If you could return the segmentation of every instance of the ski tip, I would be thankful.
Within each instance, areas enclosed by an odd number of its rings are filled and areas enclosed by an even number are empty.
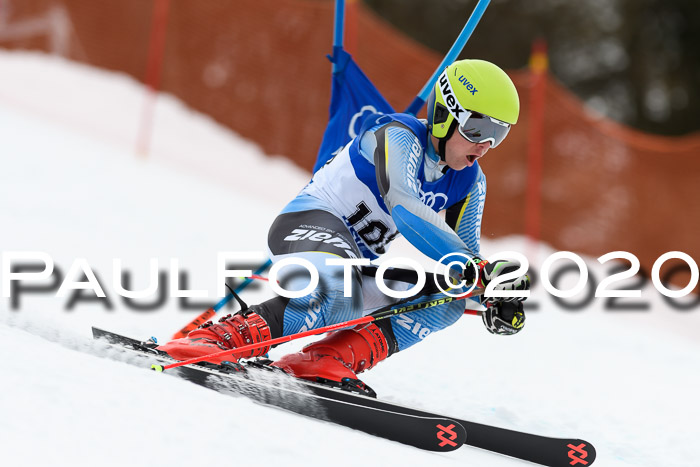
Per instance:
[[[161,365],[156,364],[152,364],[151,367],[151,369],[157,372],[163,372],[164,370],[163,366]]]
[[[595,447],[587,441],[580,439],[564,439],[564,444],[562,444],[562,448],[559,452],[560,457],[558,462],[549,465],[564,466],[580,464],[587,466],[593,464],[597,455]]]
[[[435,425],[437,438],[439,442],[430,447],[421,446],[422,448],[434,451],[439,451],[446,452],[454,450],[460,447],[466,443],[467,433],[463,425],[453,420],[445,419],[434,419],[442,422]]]

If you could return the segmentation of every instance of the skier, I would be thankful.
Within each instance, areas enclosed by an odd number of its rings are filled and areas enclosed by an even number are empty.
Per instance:
[[[457,253],[472,259],[462,270],[454,271],[454,278],[484,287],[498,276],[516,270],[519,264],[501,260],[489,263],[480,257],[480,233],[487,181],[477,161],[502,142],[519,116],[519,99],[514,84],[502,69],[484,60],[460,60],[447,67],[440,76],[427,102],[427,122],[406,114],[374,115],[367,117],[358,135],[313,176],[308,185],[286,206],[268,231],[268,248],[273,263],[289,257],[305,259],[319,270],[319,284],[313,292],[300,298],[277,297],[214,323],[208,323],[184,337],[158,347],[175,358],[183,360],[357,318],[397,300],[379,292],[373,277],[375,267],[352,267],[352,294],[344,296],[343,266],[326,264],[327,258],[378,258],[399,233],[424,254],[437,261],[448,254]],[[335,332],[272,364],[300,378],[368,389],[356,376],[398,351],[402,351],[457,321],[464,314],[464,302],[454,302]],[[516,334],[526,322],[521,299],[485,301],[482,317],[487,330],[495,334]],[[391,268],[385,276],[393,290],[407,290],[417,283],[417,274]],[[309,283],[308,272],[285,266],[282,281],[286,290],[301,290]],[[528,290],[530,285],[527,275],[500,283],[498,290]],[[443,296],[428,278],[421,296],[409,303],[425,301]],[[239,357],[265,356],[270,347],[261,347]],[[439,211],[446,211],[445,221],[437,215]],[[232,359],[226,356],[212,362]]]

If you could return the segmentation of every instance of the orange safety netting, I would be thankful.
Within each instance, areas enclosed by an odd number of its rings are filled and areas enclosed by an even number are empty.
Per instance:
[[[327,121],[330,92],[330,64],[324,56],[332,51],[333,2],[329,0],[209,0],[204,2],[169,0],[159,87],[260,145],[269,154],[284,154],[310,170]],[[647,135],[622,126],[588,112],[581,102],[551,78],[547,79],[544,108],[544,144],[541,195],[541,239],[557,248],[598,255],[619,249],[634,252],[648,271],[658,255],[670,250],[682,250],[700,261],[700,134],[676,138]],[[75,60],[127,73],[142,81],[146,79],[154,2],[131,0],[0,0],[0,47],[41,49],[63,54]],[[394,107],[404,109],[440,62],[441,56],[410,40],[358,3],[354,58]],[[523,70],[511,73],[522,98],[521,117],[506,142],[482,161],[490,186],[484,222],[484,237],[524,233],[525,197],[527,186],[530,73]],[[62,18],[69,26],[56,26],[57,33],[21,35],[10,25],[37,18]]]

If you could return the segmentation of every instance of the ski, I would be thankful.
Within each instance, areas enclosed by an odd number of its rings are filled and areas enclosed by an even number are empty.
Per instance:
[[[293,387],[303,387],[301,394],[312,395],[326,411],[325,419],[382,437],[425,449],[444,451],[453,450],[463,444],[550,467],[589,466],[596,460],[596,451],[593,445],[581,439],[547,437],[468,421],[411,408],[350,392],[307,381],[289,377]],[[289,404],[281,400],[283,394],[274,394],[274,391],[287,391],[278,381],[273,391],[251,391],[247,385],[261,384],[237,374],[225,373],[195,364],[172,369],[180,376],[196,383],[219,390],[216,384],[207,383],[209,373],[225,378],[233,386],[237,386],[237,392],[269,405],[273,405],[304,414],[303,404]],[[93,336],[127,348],[135,348],[140,341],[99,329],[93,327]],[[153,358],[170,363],[174,360],[163,356]],[[413,416],[402,422],[398,421],[397,415]],[[431,449],[437,439],[438,449]],[[244,362],[243,367],[255,366]],[[380,417],[375,426],[374,416]],[[420,421],[426,425],[419,429]]]
[[[464,444],[467,435],[465,429],[458,423],[446,417],[393,411],[391,406],[375,407],[366,403],[370,398],[348,393],[351,397],[342,398],[336,397],[341,390],[332,389],[318,392],[300,380],[284,375],[279,371],[274,372],[277,377],[270,378],[271,370],[246,369],[239,373],[226,367],[194,364],[180,367],[173,370],[172,374],[197,384],[221,392],[245,396],[256,401],[314,418],[328,421],[362,431],[372,435],[395,441],[429,451],[444,452],[452,451]],[[93,327],[93,337],[102,339],[148,358],[152,363],[167,364],[176,360],[141,349],[139,341]]]

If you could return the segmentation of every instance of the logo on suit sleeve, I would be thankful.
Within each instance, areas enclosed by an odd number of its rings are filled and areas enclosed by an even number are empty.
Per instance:
[[[426,192],[422,190],[422,186],[419,186],[419,193],[421,202],[428,207],[437,211],[443,210],[447,205],[448,201],[448,197],[443,193]],[[436,202],[440,204],[435,210]]]

